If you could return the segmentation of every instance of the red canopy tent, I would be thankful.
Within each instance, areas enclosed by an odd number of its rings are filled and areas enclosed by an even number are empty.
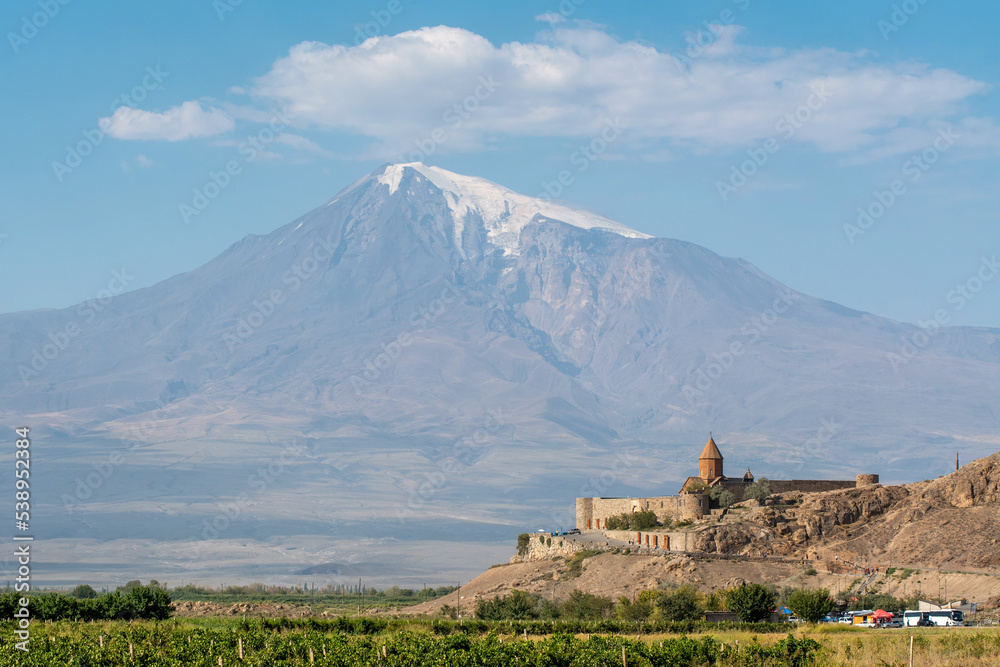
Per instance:
[[[872,615],[873,619],[876,623],[883,621],[890,620],[893,618],[893,614],[885,611],[881,609],[877,609]]]

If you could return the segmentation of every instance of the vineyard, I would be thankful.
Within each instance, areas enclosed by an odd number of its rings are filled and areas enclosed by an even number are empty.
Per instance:
[[[385,635],[354,635],[307,629],[281,630],[243,623],[220,629],[192,627],[170,622],[100,623],[96,624],[54,623],[34,627],[28,653],[15,649],[11,624],[4,624],[0,647],[0,664],[48,667],[117,667],[242,666],[311,665],[413,667],[425,665],[503,667],[514,665],[588,667],[623,665],[627,667],[749,666],[797,667],[813,664],[821,645],[810,639],[797,639],[790,635],[767,648],[754,642],[723,644],[710,637],[694,639],[683,636],[656,641],[643,641],[599,634],[584,639],[562,633],[539,639],[516,636],[454,634],[442,635],[406,631]]]

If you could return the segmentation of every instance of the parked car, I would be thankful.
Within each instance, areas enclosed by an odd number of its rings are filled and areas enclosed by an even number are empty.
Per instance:
[[[575,535],[581,534],[581,530],[577,528],[575,528],[568,531],[568,534]]]

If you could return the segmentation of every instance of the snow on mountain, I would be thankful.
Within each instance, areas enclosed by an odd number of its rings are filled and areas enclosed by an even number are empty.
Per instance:
[[[378,182],[388,185],[390,195],[396,192],[405,173],[409,170],[428,180],[445,194],[455,224],[456,246],[462,248],[461,235],[470,218],[478,218],[486,228],[488,241],[502,248],[505,254],[516,255],[520,250],[520,235],[525,226],[537,217],[560,221],[582,229],[594,229],[611,232],[630,238],[652,238],[647,235],[599,215],[552,201],[524,196],[485,179],[465,176],[417,162],[406,164],[390,164],[377,176]]]

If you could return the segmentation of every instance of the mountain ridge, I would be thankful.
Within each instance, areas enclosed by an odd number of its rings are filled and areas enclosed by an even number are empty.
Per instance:
[[[3,422],[30,423],[51,442],[48,483],[54,500],[86,478],[92,460],[123,449],[128,460],[85,499],[88,512],[127,516],[141,532],[160,525],[173,540],[202,531],[191,527],[218,515],[220,500],[245,494],[247,457],[270,460],[285,442],[301,442],[310,455],[289,465],[280,480],[228,530],[233,538],[272,544],[297,507],[309,507],[315,526],[348,525],[352,535],[406,533],[459,542],[475,526],[477,549],[522,522],[555,521],[584,485],[602,495],[643,496],[671,492],[691,471],[691,444],[713,429],[731,464],[772,478],[833,477],[878,471],[885,482],[927,477],[961,450],[968,459],[999,449],[1000,330],[945,328],[895,373],[887,358],[920,329],[840,306],[788,288],[750,264],[683,241],[629,236],[596,224],[606,219],[579,208],[578,215],[595,223],[586,229],[531,211],[509,225],[518,232],[516,247],[504,235],[511,204],[462,203],[412,166],[402,166],[395,192],[385,175],[392,165],[379,168],[315,209],[266,235],[245,237],[203,266],[146,288],[116,295],[90,320],[71,309],[0,315],[0,350],[13,361],[0,379]],[[60,502],[48,507],[54,535],[78,535],[79,529]],[[350,559],[317,550],[296,568]],[[494,413],[504,415],[503,423],[483,427]],[[553,202],[538,200],[538,210],[553,213]],[[94,534],[116,536],[95,522]]]

